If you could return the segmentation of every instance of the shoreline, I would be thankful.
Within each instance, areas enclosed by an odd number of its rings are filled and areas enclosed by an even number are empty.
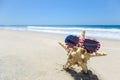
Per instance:
[[[47,32],[40,32],[34,31],[30,31],[22,30],[24,31],[20,30],[10,30],[0,29],[0,31],[9,31],[22,32],[27,32],[32,33],[45,34],[57,35],[61,36],[65,36],[65,37],[70,34],[55,33]],[[86,38],[94,39],[101,40],[105,40],[118,41],[119,43],[120,40],[118,39],[105,38],[97,37],[86,36]],[[74,33],[73,35],[75,35]],[[77,34],[76,36],[78,36]]]
[[[64,71],[60,71],[62,70],[62,65],[64,65],[66,63],[67,57],[65,50],[60,47],[57,42],[62,41],[64,41],[64,39],[66,36],[67,35],[59,34],[54,34],[38,32],[21,31],[7,30],[0,30],[0,75],[1,73],[0,79],[2,80],[6,79],[11,80],[15,79],[20,80],[55,80],[53,79],[61,80],[65,80],[63,79],[70,80],[76,80],[76,77]],[[101,49],[98,51],[104,52],[108,55],[107,56],[101,57],[91,58],[89,62],[88,63],[88,68],[90,68],[99,78],[99,75],[101,79],[101,77],[104,78],[99,80],[103,80],[114,80],[112,79],[119,80],[120,78],[120,72],[119,68],[120,66],[119,62],[120,56],[119,51],[120,53],[119,47],[120,49],[120,41],[115,40],[111,40],[103,39],[99,38],[101,39],[97,39],[101,44]],[[78,69],[80,68],[77,68],[78,72],[79,71]]]

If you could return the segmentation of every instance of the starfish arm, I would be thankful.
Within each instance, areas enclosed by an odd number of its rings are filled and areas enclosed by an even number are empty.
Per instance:
[[[84,39],[85,37],[85,30],[83,30],[80,36],[80,39]]]
[[[107,54],[101,52],[97,52],[95,53],[90,55],[90,57],[94,57],[101,56],[106,56]]]
[[[62,46],[68,53],[69,51],[69,50],[66,45],[62,42],[58,42],[58,44]]]
[[[98,56],[105,56],[108,55],[102,52],[96,52],[95,54]]]

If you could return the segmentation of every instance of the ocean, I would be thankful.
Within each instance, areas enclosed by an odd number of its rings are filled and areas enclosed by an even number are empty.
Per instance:
[[[11,30],[23,31],[42,32],[48,33],[63,34],[67,34],[67,35],[71,34],[76,35],[80,35],[80,34],[82,30],[86,30],[86,36],[91,37],[102,38],[111,39],[120,40],[120,25],[0,25],[0,29]]]

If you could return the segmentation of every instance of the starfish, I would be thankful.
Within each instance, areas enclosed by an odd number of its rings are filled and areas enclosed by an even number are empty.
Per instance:
[[[83,45],[82,47],[83,43],[78,43],[78,45],[72,48],[68,48],[68,46],[63,42],[58,42],[59,44],[60,45],[66,50],[68,58],[66,63],[63,68],[65,69],[69,69],[72,65],[76,65],[80,66],[85,73],[87,73],[88,69],[87,66],[87,62],[90,58],[98,56],[106,56],[106,54],[104,53],[99,52],[95,52],[92,54],[88,53],[83,47]],[[82,31],[82,32],[79,38],[80,38],[80,40],[86,39],[85,38],[85,31]]]

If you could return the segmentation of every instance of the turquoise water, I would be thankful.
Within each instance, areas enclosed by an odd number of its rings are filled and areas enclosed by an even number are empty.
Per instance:
[[[26,31],[42,32],[50,33],[61,34],[71,34],[78,35],[80,34],[82,30],[86,30],[86,36],[97,37],[101,38],[114,39],[120,40],[120,25],[1,25],[0,28],[1,29],[13,30]]]

